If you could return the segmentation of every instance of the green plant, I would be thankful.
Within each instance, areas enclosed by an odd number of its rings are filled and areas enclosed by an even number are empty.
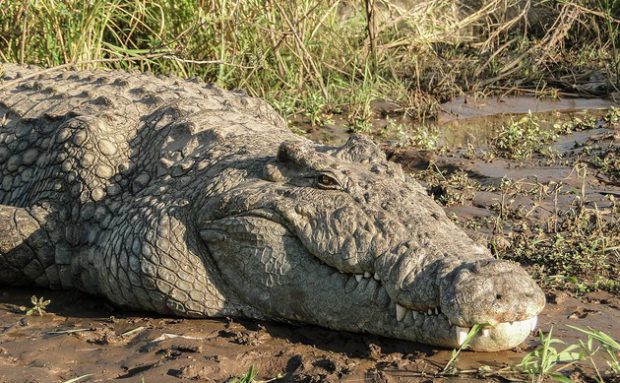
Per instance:
[[[268,383],[278,379],[280,379],[283,377],[280,374],[273,378],[266,380],[256,380],[256,372],[254,366],[250,366],[247,372],[244,376],[236,378],[232,378],[227,381],[227,383]]]
[[[254,369],[254,366],[250,366],[250,367],[247,372],[244,376],[238,378],[234,378],[229,380],[228,383],[256,383],[255,379],[256,373]]]
[[[620,52],[617,43],[620,36],[620,27],[618,26],[616,18],[620,9],[620,0],[597,0],[597,5],[603,14],[604,25],[608,35],[611,48],[611,58],[610,62],[612,71],[615,75],[616,79],[616,86],[620,86]]]
[[[553,141],[557,137],[556,133],[552,130],[542,128],[538,120],[530,113],[517,120],[511,119],[510,123],[500,127],[498,133],[492,142],[492,146],[497,155],[504,157],[514,159],[526,159],[532,156],[534,153],[543,151],[549,143]]]
[[[371,120],[372,116],[372,112],[365,113],[367,112],[362,112],[358,114],[357,113],[351,116],[351,121],[349,125],[350,132],[371,134],[373,131],[373,126]]]
[[[433,150],[438,149],[439,145],[439,133],[437,129],[431,126],[425,125],[417,126],[409,135],[409,140],[411,145],[417,148],[425,150]]]
[[[599,376],[600,381],[603,381],[598,372],[599,370],[596,365],[592,356],[598,352],[599,348],[595,349],[593,347],[593,340],[597,341],[606,353],[607,357],[606,363],[613,373],[620,374],[620,344],[609,335],[599,330],[588,327],[584,329],[576,326],[566,325],[570,328],[585,334],[588,338],[587,342],[580,341],[580,344],[583,350],[588,354],[590,362]]]
[[[620,225],[615,198],[608,197],[611,206],[602,210],[598,208],[587,208],[587,197],[582,188],[555,183],[538,184],[529,189],[524,189],[519,186],[522,182],[512,183],[509,191],[507,183],[497,190],[502,192],[499,205],[500,226],[507,224],[516,227],[522,226],[522,230],[511,232],[509,246],[492,247],[492,251],[499,258],[510,259],[529,266],[531,271],[535,273],[542,285],[548,288],[568,289],[580,293],[600,289],[616,293],[620,291],[618,283],[614,281],[620,270],[617,260],[620,255]],[[537,200],[531,211],[519,213],[507,202],[524,195]],[[553,207],[545,221],[531,222],[528,218],[529,213],[545,202]],[[571,207],[561,208],[554,202],[560,197],[576,196]],[[575,172],[579,179],[585,172],[576,168]],[[606,219],[600,219],[603,214]]]
[[[558,381],[565,383],[571,383],[570,379],[560,373],[560,371],[577,362],[583,359],[583,353],[574,351],[581,349],[575,344],[567,346],[561,352],[551,345],[556,344],[565,344],[562,340],[552,338],[553,327],[546,336],[541,330],[539,334],[540,345],[533,351],[528,353],[524,356],[519,364],[514,366],[519,370],[536,377],[539,382],[548,376]],[[566,364],[559,366],[562,363]]]
[[[614,107],[612,106],[603,118],[603,121],[608,124],[614,124],[620,121],[620,108]]]
[[[452,350],[451,357],[444,367],[441,373],[444,374],[454,374],[458,372],[456,365],[459,356],[461,352],[469,347],[469,345],[473,339],[482,329],[486,327],[491,327],[487,322],[483,324],[477,324],[473,326],[468,333],[460,347]]]
[[[320,126],[331,123],[333,122],[330,117],[325,111],[327,104],[324,97],[319,93],[311,93],[304,98],[303,110],[304,110],[303,114],[308,118],[311,125],[314,126]]]
[[[51,302],[51,300],[46,300],[42,297],[38,299],[34,294],[31,298],[31,302],[33,306],[30,309],[25,306],[20,306],[19,309],[24,312],[28,316],[36,313],[40,316],[43,316],[46,312],[46,308]]]

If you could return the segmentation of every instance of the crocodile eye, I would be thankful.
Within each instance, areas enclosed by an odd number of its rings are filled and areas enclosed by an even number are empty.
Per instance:
[[[334,177],[328,174],[320,174],[317,179],[317,181],[319,188],[333,190],[340,189],[341,186],[339,181]]]

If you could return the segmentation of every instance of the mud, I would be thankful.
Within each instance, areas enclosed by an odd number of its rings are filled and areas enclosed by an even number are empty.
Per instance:
[[[118,381],[127,382],[219,382],[243,375],[253,366],[259,379],[302,382],[345,381],[356,382],[505,381],[520,378],[508,369],[538,344],[535,333],[518,349],[497,353],[461,352],[457,364],[460,373],[451,377],[441,373],[451,356],[451,352],[412,343],[366,335],[337,332],[310,326],[225,319],[186,320],[125,311],[111,306],[105,301],[76,292],[0,287],[0,382],[61,382],[80,377],[82,382]],[[554,162],[539,158],[519,162],[497,158],[489,160],[471,155],[465,148],[474,141],[480,151],[486,148],[485,134],[491,135],[489,119],[507,118],[490,114],[493,110],[505,113],[495,101],[476,109],[462,99],[443,106],[459,119],[445,117],[439,128],[447,149],[440,151],[422,151],[385,144],[387,154],[422,181],[439,200],[445,197],[447,211],[481,243],[509,243],[513,235],[535,226],[557,224],[558,211],[573,208],[577,199],[582,209],[599,211],[603,222],[608,219],[613,197],[620,198],[620,183],[594,168],[583,171],[573,165],[577,159],[586,164],[599,154],[595,149],[618,144],[620,137],[616,128],[602,127],[562,136],[553,146],[563,159]],[[553,327],[553,336],[571,344],[584,337],[565,325],[596,328],[620,340],[620,300],[617,293],[599,290],[588,292],[557,289],[546,284],[548,305],[539,318],[540,329],[546,333]],[[610,106],[605,100],[584,100],[535,107],[551,120],[557,117],[555,110],[563,110],[563,118],[586,108],[604,108]],[[466,180],[455,186],[449,183],[437,184],[423,174],[431,166],[447,173],[468,175]],[[322,129],[307,128],[316,140],[338,141],[348,134],[341,124]],[[45,315],[25,315],[19,306],[29,306],[31,294],[52,300]],[[575,366],[570,375],[574,381],[590,381],[593,371],[585,364]],[[380,106],[379,115],[389,114],[389,106]],[[513,105],[540,102],[511,100]],[[527,113],[523,111],[507,107],[505,112]],[[496,222],[499,214],[504,214],[499,230]],[[552,191],[557,185],[562,185],[562,193]],[[597,358],[597,363],[604,367],[605,361]]]
[[[244,375],[252,365],[261,379],[280,377],[279,381],[422,381],[430,379],[441,370],[451,356],[451,351],[435,349],[406,342],[364,335],[336,332],[314,327],[231,320],[192,320],[147,316],[115,309],[103,301],[80,293],[11,288],[4,289],[0,297],[2,304],[0,311],[0,381],[5,382],[60,382],[86,375],[83,380],[91,382],[113,380],[135,382],[221,381]],[[620,333],[620,300],[613,295],[599,291],[576,298],[564,292],[548,292],[549,304],[539,319],[541,328],[546,332],[554,325],[556,336],[570,342],[578,338],[575,332],[561,325],[591,326],[618,337]],[[525,350],[537,343],[533,337],[519,349],[497,353],[462,352],[457,367],[466,370],[477,369],[484,364],[498,369],[519,362]],[[32,293],[53,300],[44,316],[24,316],[17,307],[28,302]],[[479,378],[478,374],[463,374],[457,377],[434,380],[465,381]]]

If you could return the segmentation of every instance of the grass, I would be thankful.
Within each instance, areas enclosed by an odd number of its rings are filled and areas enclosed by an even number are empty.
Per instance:
[[[522,163],[539,167],[539,163],[573,167],[573,173],[565,180],[558,177],[543,183],[531,179],[509,180],[495,180],[477,175],[475,169],[470,172],[444,165],[440,169],[432,160],[428,169],[416,172],[415,177],[423,181],[430,195],[444,206],[468,206],[482,203],[493,214],[487,217],[481,216],[460,223],[475,233],[483,232],[495,257],[513,260],[527,267],[546,289],[561,288],[581,293],[601,289],[616,294],[620,293],[620,284],[615,276],[620,275],[620,217],[617,198],[610,192],[603,201],[596,200],[596,195],[588,195],[587,189],[600,180],[610,184],[617,181],[619,167],[611,159],[619,152],[618,147],[609,141],[585,141],[574,146],[577,152],[570,154],[552,153],[550,146],[562,135],[597,128],[604,128],[613,133],[618,124],[618,110],[613,108],[605,114],[596,118],[591,115],[578,115],[568,120],[553,121],[542,120],[536,115],[524,115],[499,125],[500,129],[487,153],[473,153],[469,158],[488,159],[499,153],[513,161],[509,163],[517,167]],[[485,202],[476,198],[480,191],[494,193],[496,202]],[[439,147],[437,151],[467,155],[463,148]],[[499,147],[506,149],[501,153]]]
[[[579,114],[567,120],[529,114],[517,117],[507,118],[507,122],[500,124],[487,152],[481,151],[470,154],[462,149],[447,146],[436,148],[448,154],[456,153],[465,157],[488,161],[497,155],[512,160],[510,167],[524,163],[528,166],[556,166],[573,168],[573,173],[565,178],[557,177],[543,183],[531,179],[509,180],[495,180],[477,175],[476,168],[470,172],[449,166],[438,167],[432,160],[428,169],[416,172],[415,177],[423,181],[429,193],[441,204],[448,207],[484,203],[475,199],[479,192],[495,193],[497,202],[487,205],[494,215],[487,217],[478,217],[461,223],[474,232],[489,231],[489,247],[496,257],[514,260],[527,267],[544,287],[566,289],[581,293],[602,289],[618,295],[620,288],[616,275],[620,275],[620,219],[617,200],[613,193],[608,193],[603,201],[598,201],[596,195],[589,196],[587,190],[600,181],[613,185],[620,177],[620,150],[613,140],[585,140],[574,145],[575,152],[554,153],[550,146],[563,135],[598,128],[606,128],[596,134],[602,136],[613,134],[619,123],[619,109],[612,108],[604,115]]]
[[[458,370],[456,365],[458,361],[458,357],[463,350],[466,350],[473,339],[483,328],[489,326],[486,322],[485,324],[477,324],[472,327],[465,338],[465,339],[459,348],[452,351],[450,360],[446,364],[441,372],[442,375],[458,374]]]
[[[284,376],[279,374],[277,376],[267,380],[257,380],[256,377],[257,374],[254,366],[250,366],[246,374],[240,377],[235,377],[228,380],[227,383],[268,383],[282,378]]]
[[[591,115],[584,117],[576,116],[566,121],[558,121],[557,116],[549,120],[529,113],[518,118],[512,116],[509,121],[500,125],[497,129],[490,144],[492,154],[499,157],[517,160],[525,160],[537,155],[553,159],[562,156],[551,149],[551,145],[557,141],[561,136],[576,132],[602,127],[613,128],[620,120],[619,110],[612,107],[600,120]],[[614,148],[606,151],[595,159],[594,166],[606,172],[612,177],[617,177],[618,167],[620,160],[618,156],[618,149]]]
[[[514,260],[530,266],[543,284],[550,288],[569,288],[581,292],[602,289],[615,293],[620,292],[620,286],[615,278],[620,272],[618,261],[620,257],[620,223],[613,207],[607,212],[608,219],[602,220],[600,211],[585,208],[583,199],[576,199],[573,207],[563,210],[558,210],[550,217],[545,225],[533,225],[526,230],[513,233],[510,248],[495,251],[496,256]],[[549,194],[562,193],[571,193],[570,189],[560,185],[556,188],[548,191]],[[515,225],[522,221],[517,218]]]
[[[580,339],[577,343],[568,345],[559,352],[553,345],[566,343],[553,337],[553,328],[546,334],[539,330],[539,344],[535,349],[524,356],[519,364],[515,365],[514,369],[525,373],[532,377],[534,381],[541,382],[547,377],[563,383],[571,383],[571,379],[561,372],[580,362],[586,361],[594,370],[596,375],[595,381],[602,383],[607,381],[604,376],[614,377],[620,375],[620,364],[619,360],[620,350],[620,344],[607,334],[601,331],[589,327],[585,329],[575,326],[568,325],[566,326],[587,336],[585,341]],[[604,374],[593,358],[602,350],[606,351],[604,357],[608,368]]]
[[[380,98],[400,103],[405,114],[415,119],[427,119],[436,115],[439,103],[464,91],[484,94],[522,91],[543,94],[589,93],[587,74],[596,73],[610,92],[617,83],[620,64],[617,44],[620,3],[614,0],[554,0],[532,3],[519,0],[492,0],[475,9],[470,1],[447,2],[436,0],[414,2],[407,6],[392,0],[351,2],[343,1],[304,0],[290,3],[251,1],[93,0],[88,2],[47,0],[32,1],[4,0],[0,9],[0,60],[41,65],[47,67],[73,63],[82,68],[99,67],[130,69],[201,78],[227,88],[243,88],[253,95],[265,98],[281,113],[288,116],[303,116],[310,124],[323,125],[333,113],[344,116],[351,130],[374,133],[372,101]]]
[[[565,344],[561,340],[552,338],[552,328],[547,335],[539,330],[539,338],[540,344],[535,350],[525,355],[519,364],[515,366],[516,369],[524,372],[531,376],[535,377],[537,382],[541,382],[545,377],[549,376],[558,381],[566,383],[572,382],[572,380],[561,374],[560,371],[570,366],[583,359],[583,354],[577,351],[581,348],[575,344],[570,345],[559,351],[552,345],[557,344]]]
[[[513,159],[526,159],[531,157],[535,153],[541,153],[552,142],[557,138],[555,131],[550,129],[543,129],[535,117],[530,113],[518,119],[512,119],[508,124],[502,125],[492,143],[495,153],[501,157]]]
[[[603,383],[617,378],[620,366],[618,362],[620,344],[606,333],[589,327],[585,329],[568,325],[568,327],[585,335],[586,339],[568,345],[563,341],[553,336],[553,328],[548,332],[539,331],[539,343],[534,349],[524,355],[519,363],[499,366],[482,365],[474,369],[458,369],[456,365],[460,354],[467,348],[469,343],[486,324],[473,326],[464,343],[459,349],[454,349],[449,360],[443,368],[435,372],[425,372],[403,371],[397,376],[404,378],[444,379],[451,377],[462,377],[466,379],[472,379],[489,381],[542,382],[551,380],[566,383],[573,382],[572,378],[576,378],[580,381],[594,381]],[[586,375],[582,368],[589,365],[595,372],[595,376]],[[604,370],[594,362],[602,359],[606,362],[608,369]],[[602,350],[605,355],[600,356]]]
[[[588,359],[595,370],[600,381],[603,381],[600,371],[592,356],[602,348],[606,354],[606,363],[612,373],[620,375],[620,344],[609,335],[599,330],[589,327],[585,329],[575,326],[568,325],[568,327],[584,334],[587,336],[587,342],[580,341],[581,348],[587,351]],[[594,349],[593,343],[595,340],[600,346]]]
[[[228,383],[255,383],[256,371],[255,372],[253,365],[252,367],[251,365],[246,374],[241,377],[237,378],[233,378],[228,381]]]

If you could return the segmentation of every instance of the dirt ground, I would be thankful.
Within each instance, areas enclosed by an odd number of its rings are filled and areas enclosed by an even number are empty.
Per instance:
[[[509,381],[518,378],[502,367],[517,364],[525,354],[538,344],[533,335],[518,349],[497,353],[462,352],[456,365],[462,373],[448,378],[439,374],[451,356],[451,352],[407,342],[364,335],[339,332],[308,326],[233,320],[186,320],[125,311],[114,307],[102,300],[74,292],[2,287],[0,291],[0,382],[61,382],[80,377],[82,382],[108,381],[145,382],[222,381],[244,375],[252,365],[257,372],[257,379],[303,382],[342,381],[356,382]],[[612,176],[593,170],[587,173],[576,171],[571,161],[587,143],[596,142],[597,148],[620,143],[619,130],[604,126],[563,136],[555,142],[554,149],[563,154],[563,161],[533,160],[526,162],[472,155],[470,148],[484,148],[484,127],[487,110],[498,110],[500,106],[490,103],[473,108],[468,100],[460,99],[445,106],[440,122],[447,128],[441,139],[452,142],[448,151],[421,151],[395,145],[386,137],[384,145],[389,156],[415,174],[436,196],[447,198],[446,209],[472,235],[482,241],[509,244],[524,227],[557,223],[557,212],[574,206],[576,195],[581,197],[583,209],[595,209],[605,222],[613,208],[610,195],[620,199],[620,183]],[[539,318],[539,327],[546,332],[553,328],[554,337],[573,344],[580,336],[565,325],[591,326],[620,340],[620,299],[613,289],[562,290],[552,283],[544,283],[548,304]],[[561,110],[568,113],[578,109],[606,108],[611,104],[603,100],[585,100],[575,103],[543,105],[534,100],[511,103],[512,112]],[[431,163],[439,169],[464,172],[468,178],[459,185],[437,184],[423,172]],[[32,294],[52,300],[45,315],[24,315],[18,306],[28,305]],[[337,126],[319,132],[311,130],[310,135],[338,143],[347,135]],[[567,193],[518,193],[529,186],[561,184]],[[590,381],[591,371],[587,365],[577,365],[568,370],[575,381]],[[500,187],[508,181],[517,190],[511,194]],[[497,214],[505,215],[498,230]],[[471,179],[478,187],[467,188]],[[536,273],[535,264],[525,266]]]
[[[132,313],[115,309],[103,301],[79,293],[25,289],[5,289],[0,296],[2,307],[0,311],[0,382],[60,382],[88,374],[82,381],[94,382],[112,380],[135,382],[221,381],[243,375],[253,365],[261,380],[281,376],[281,381],[309,382],[338,381],[360,382],[439,381],[502,381],[496,374],[487,377],[475,371],[481,364],[499,368],[519,362],[525,350],[537,344],[534,336],[519,349],[497,353],[464,352],[459,359],[458,367],[465,370],[474,370],[457,377],[434,379],[433,375],[439,372],[450,358],[450,352],[401,341],[371,336],[331,331],[316,327],[229,320],[192,320],[147,316],[143,313]],[[561,324],[596,327],[618,339],[620,335],[620,299],[608,293],[596,292],[577,298],[563,292],[548,292],[549,303],[539,319],[541,329],[546,330],[555,325],[555,336],[569,342],[575,340],[575,333]],[[26,316],[11,309],[28,302],[32,293],[53,300],[45,316]]]

